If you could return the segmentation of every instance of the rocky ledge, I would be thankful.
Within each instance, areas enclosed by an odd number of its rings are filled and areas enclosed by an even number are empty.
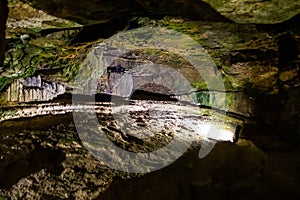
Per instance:
[[[39,0],[29,0],[32,6],[46,11],[51,14],[59,17],[73,20],[82,23],[89,23],[105,21],[129,15],[167,15],[189,17],[196,19],[218,21],[222,21],[229,19],[235,22],[242,23],[273,24],[285,21],[300,13],[300,4],[298,1],[288,0],[277,0],[271,1],[259,0],[255,1],[249,0],[243,0],[239,1],[231,0],[191,0],[187,1],[183,0],[166,0],[160,1],[150,0],[146,1],[142,0],[120,0],[109,2],[102,0],[91,1],[81,0],[71,3],[66,0],[51,0],[46,3]]]

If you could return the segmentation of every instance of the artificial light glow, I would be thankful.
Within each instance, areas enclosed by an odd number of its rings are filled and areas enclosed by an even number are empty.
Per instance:
[[[224,128],[211,124],[203,124],[202,128],[204,139],[211,139],[219,141],[229,141],[233,142],[234,138],[234,131],[229,129],[228,127]]]

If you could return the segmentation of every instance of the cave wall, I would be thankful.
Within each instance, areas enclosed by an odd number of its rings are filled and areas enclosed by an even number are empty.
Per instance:
[[[87,0],[80,0],[72,2],[67,0],[51,0],[47,1],[37,0],[22,1],[27,2],[31,2],[33,7],[44,10],[53,15],[73,20],[84,24],[102,21],[106,21],[127,15],[165,15],[189,17],[195,19],[214,21],[227,21],[231,20],[238,23],[276,24],[287,20],[300,13],[299,1],[289,0],[277,0],[271,1],[259,0],[255,1],[251,0],[176,0],[124,0],[117,0],[113,1],[97,0],[93,1]]]
[[[2,66],[3,65],[5,49],[5,32],[6,22],[8,14],[8,9],[7,4],[8,4],[7,0],[0,0],[0,66]]]
[[[223,79],[226,90],[234,92],[227,94],[228,110],[249,117],[256,117],[257,121],[268,124],[270,129],[274,130],[291,125],[293,130],[297,132],[300,126],[295,123],[289,123],[290,119],[299,119],[299,109],[292,107],[300,101],[294,95],[299,88],[299,43],[299,16],[280,24],[271,25],[243,24],[227,21],[222,16],[213,14],[211,7],[201,3],[197,6],[207,11],[199,13],[198,17],[207,21],[186,19],[185,9],[191,10],[190,6],[197,3],[193,1],[176,1],[170,8],[167,2],[147,1],[137,1],[129,6],[117,1],[113,3],[100,1],[80,1],[73,3],[66,1],[48,1],[42,4],[37,0],[32,0],[32,5],[45,10],[50,13],[62,17],[72,19],[85,24],[110,20],[129,14],[140,14],[134,11],[138,10],[149,16],[135,19],[136,26],[161,26],[173,29],[193,37],[210,55]],[[9,62],[13,75],[8,75],[12,79],[16,79],[20,76],[24,77],[33,76],[33,72],[47,77],[50,72],[50,78],[68,85],[76,75],[79,66],[90,47],[85,44],[81,46],[75,42],[75,46],[68,46],[66,52],[63,45],[59,46],[50,39],[59,33],[48,27],[42,31],[51,33],[40,36],[40,32],[32,34],[32,27],[16,31],[12,25],[7,31],[16,33],[12,38],[10,51],[16,57]],[[173,60],[173,64],[180,62],[181,72],[188,76],[194,73],[184,68],[182,60],[155,52],[151,55],[158,63],[163,64],[168,60]],[[95,28],[94,32],[87,31],[88,35],[96,35],[95,38],[106,39],[95,34],[103,31],[103,24],[99,23]],[[164,8],[173,15],[183,15],[179,17],[166,17],[157,20],[154,15],[169,14],[164,12]],[[25,33],[29,35],[28,44],[22,44],[19,37]],[[195,89],[206,89],[201,87],[203,82],[190,82],[198,87]],[[291,13],[297,12],[297,2],[291,8]],[[0,83],[6,86],[10,84],[3,79]],[[247,98],[241,97],[237,92],[245,93]],[[43,24],[49,23],[48,19],[42,21]],[[177,5],[186,5],[179,9]],[[294,112],[288,112],[291,107]],[[258,24],[262,21],[253,21]],[[0,90],[6,87],[1,85]],[[178,12],[172,12],[176,8]],[[215,19],[219,22],[211,22]],[[124,20],[125,26],[128,21]],[[59,41],[63,40],[56,36]],[[80,49],[84,51],[79,54]],[[198,7],[195,6],[195,13]],[[276,23],[276,20],[269,23]],[[204,94],[200,98],[208,95]],[[95,41],[88,41],[94,43]]]

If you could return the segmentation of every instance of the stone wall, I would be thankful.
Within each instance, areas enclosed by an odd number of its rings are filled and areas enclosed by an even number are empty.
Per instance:
[[[34,77],[29,77],[22,79],[15,80],[7,89],[4,93],[4,99],[5,101],[14,102],[23,102],[44,101],[48,101],[61,94],[65,93],[65,87],[59,83],[51,82],[44,80],[39,76],[32,76]]]

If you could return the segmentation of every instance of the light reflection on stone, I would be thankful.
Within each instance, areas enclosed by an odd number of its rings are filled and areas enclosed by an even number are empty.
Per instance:
[[[4,100],[10,102],[25,102],[44,101],[48,101],[56,97],[61,94],[64,94],[66,90],[65,91],[65,86],[59,83],[52,82],[44,80],[39,76],[29,77],[16,80],[9,86],[4,94]]]
[[[175,102],[151,101],[141,101],[131,101],[129,105],[115,105],[109,102],[87,103],[69,104],[65,105],[60,103],[43,103],[19,106],[13,111],[9,110],[0,117],[0,122],[11,119],[32,117],[46,115],[59,115],[73,112],[112,115],[114,122],[120,130],[127,132],[139,138],[149,137],[153,131],[166,128],[173,130],[176,126],[181,134],[182,139],[199,141],[204,139],[209,140],[211,139],[221,141],[233,141],[235,125],[229,122],[225,122],[215,118],[207,116],[204,117],[202,111],[193,106],[187,105],[183,106]],[[145,124],[141,127],[140,123]],[[217,132],[217,136],[213,134]]]

